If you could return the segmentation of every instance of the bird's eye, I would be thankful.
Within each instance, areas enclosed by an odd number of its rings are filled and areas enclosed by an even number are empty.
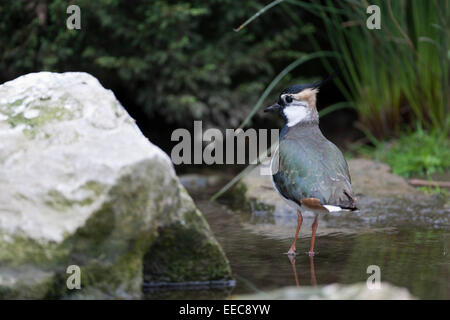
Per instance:
[[[287,103],[291,103],[293,100],[291,96],[286,96],[285,99],[286,104]]]

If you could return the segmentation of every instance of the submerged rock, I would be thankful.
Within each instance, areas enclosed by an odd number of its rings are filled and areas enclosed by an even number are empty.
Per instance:
[[[321,216],[317,233],[320,236],[332,234],[344,234],[348,235],[371,232],[392,232],[397,227],[425,226],[434,228],[447,227],[450,223],[450,210],[445,205],[443,197],[427,195],[413,188],[402,178],[391,173],[388,165],[365,159],[352,159],[348,162],[352,181],[353,190],[358,199],[358,211],[344,211],[325,214]],[[274,189],[269,175],[261,175],[259,167],[256,167],[233,188],[230,193],[234,204],[233,208],[242,212],[242,225],[250,231],[276,238],[283,239],[292,237],[296,220],[296,212],[278,194]],[[311,225],[314,217],[313,213],[303,210],[304,225]],[[311,233],[310,228],[303,228],[300,237],[309,237]]]
[[[352,285],[333,284],[315,287],[287,287],[265,293],[235,296],[231,298],[238,300],[324,300],[410,300],[417,299],[411,295],[407,289],[396,287],[388,283],[381,283],[381,288],[377,289],[369,289],[365,283],[350,284]]]
[[[184,174],[179,176],[181,184],[188,190],[190,194],[199,192],[203,192],[205,190],[211,189],[212,187],[216,187],[223,179],[221,176],[215,175],[188,174]]]
[[[151,281],[197,281],[227,279],[231,277],[229,264],[221,248],[213,236],[207,223],[177,178],[169,157],[145,138],[111,91],[104,89],[97,79],[85,73],[58,73],[40,72],[23,76],[0,86],[0,298],[57,298],[74,293],[81,296],[85,287],[88,296],[133,297],[140,296],[143,279],[144,255],[146,262],[146,277]],[[78,265],[81,269],[81,290],[68,290],[66,285],[68,265]]]
[[[420,195],[421,193],[416,189],[409,185],[405,179],[392,173],[389,165],[371,160],[360,158],[349,160],[348,164],[351,175],[353,189],[356,194],[368,196],[374,198],[398,196],[403,196]]]

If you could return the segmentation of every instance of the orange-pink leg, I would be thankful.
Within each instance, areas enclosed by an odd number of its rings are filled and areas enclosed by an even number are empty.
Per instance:
[[[317,286],[317,282],[315,274],[314,260],[314,256],[312,255],[309,256],[310,261],[310,265],[311,281],[311,285],[313,286]]]
[[[295,261],[296,261],[295,255],[288,255],[289,260],[292,267],[293,273],[294,273],[294,277],[296,282],[296,286],[298,287],[300,286],[299,283],[298,275],[297,274]]]
[[[302,216],[301,211],[298,211],[298,219],[297,227],[294,240],[291,246],[291,247],[288,252],[288,255],[295,255],[296,253],[296,243],[299,232],[303,221],[303,217]]]
[[[314,250],[315,238],[316,232],[318,225],[318,216],[316,215],[315,219],[312,225],[312,236],[310,248],[309,253],[310,256],[313,256],[314,254]]]

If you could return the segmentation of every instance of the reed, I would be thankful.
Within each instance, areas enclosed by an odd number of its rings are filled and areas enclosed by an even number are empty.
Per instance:
[[[379,5],[381,12],[381,29],[370,30],[365,26],[369,16],[366,12],[368,1],[350,0],[331,0],[315,1],[289,0],[281,1],[277,0],[272,2],[245,22],[239,30],[269,9],[277,5],[282,7],[293,22],[302,27],[303,23],[293,9],[305,10],[321,19],[328,42],[334,54],[320,57],[323,64],[331,72],[337,68],[340,72],[340,77],[336,78],[336,84],[349,104],[357,110],[359,117],[358,127],[364,132],[378,139],[398,135],[405,126],[420,124],[424,128],[440,129],[449,132],[449,84],[450,70],[449,65],[450,55],[449,46],[450,30],[448,24],[450,20],[450,2],[435,0],[373,0],[370,4]],[[313,35],[309,34],[309,39],[318,53],[328,51],[320,46]],[[250,119],[261,106],[259,102],[250,114]],[[268,96],[266,91],[262,98]],[[246,118],[245,125],[250,120]]]
[[[332,64],[337,65],[342,77],[337,79],[338,85],[345,97],[352,102],[359,115],[359,124],[362,129],[368,131],[377,138],[385,138],[405,128],[402,124],[419,124],[426,128],[437,128],[448,132],[449,86],[449,56],[448,45],[450,33],[448,23],[450,16],[450,3],[446,1],[422,0],[370,1],[381,8],[381,29],[369,30],[366,26],[367,15],[366,10],[368,4],[364,1],[346,0],[325,0],[322,6],[313,6],[309,3],[305,6],[305,1],[288,1],[295,5],[312,10],[321,17],[331,47],[337,57],[336,61],[323,61],[328,68]]]

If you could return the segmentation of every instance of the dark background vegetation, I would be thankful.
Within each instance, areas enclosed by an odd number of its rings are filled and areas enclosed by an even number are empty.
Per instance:
[[[448,131],[449,89],[449,3],[445,1],[372,1],[382,8],[382,30],[369,30],[365,27],[367,2],[363,1],[275,1],[275,5],[238,32],[232,30],[271,2],[267,1],[197,0],[192,1],[84,0],[74,1],[52,0],[19,0],[0,2],[0,25],[0,84],[27,73],[45,70],[58,72],[85,71],[97,77],[104,86],[112,90],[150,140],[171,152],[170,133],[177,127],[191,128],[194,120],[204,120],[204,127],[237,128],[252,110],[263,92],[280,71],[292,62],[319,51],[331,51],[336,56],[312,59],[300,65],[285,76],[275,87],[264,101],[264,105],[272,103],[283,88],[295,83],[308,83],[324,77],[335,70],[339,71],[339,78],[325,87],[319,97],[319,111],[336,103],[348,103],[348,107],[328,114],[320,122],[325,135],[352,154],[362,153],[389,162],[396,172],[405,176],[446,171],[450,165]],[[66,25],[66,7],[76,3],[81,9],[82,30],[67,30]],[[281,125],[279,121],[257,112],[246,126],[271,128]],[[394,157],[401,150],[405,157]],[[417,148],[419,142],[426,147]]]

